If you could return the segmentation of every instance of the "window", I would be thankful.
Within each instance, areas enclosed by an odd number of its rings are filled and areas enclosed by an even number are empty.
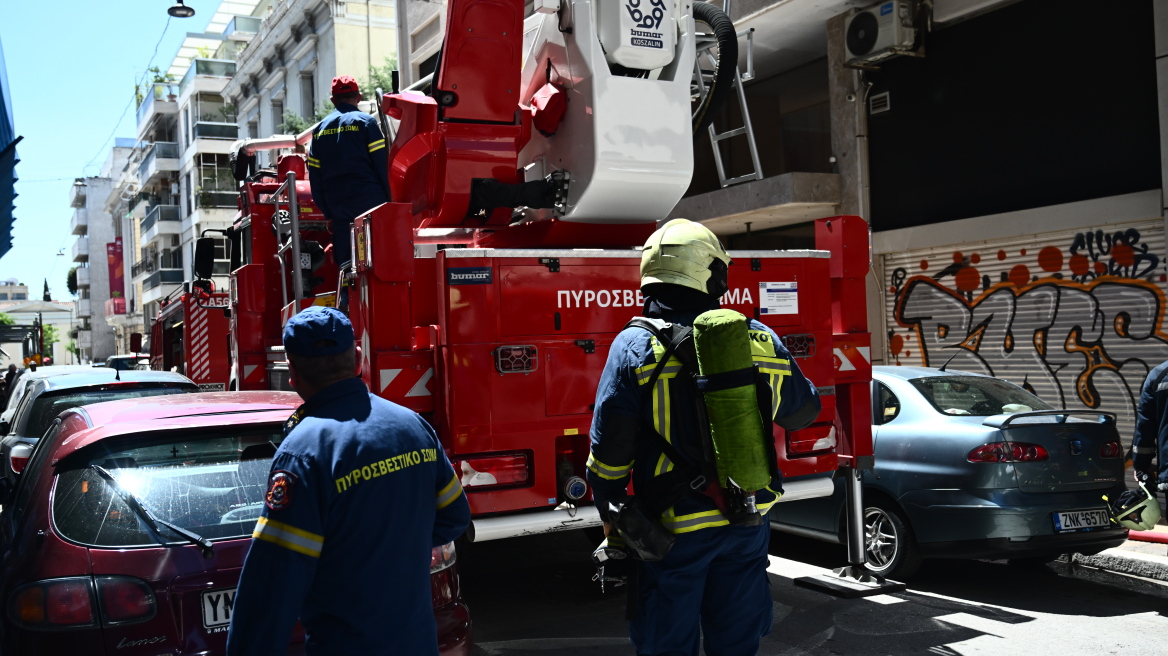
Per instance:
[[[27,300],[27,293],[21,293],[17,292],[12,294],[12,300]]]
[[[282,100],[273,100],[271,104],[273,129],[277,133],[282,132],[283,115],[284,109]]]
[[[4,292],[0,292],[0,300],[9,300],[9,294]]]
[[[107,401],[185,393],[192,391],[182,387],[139,387],[127,385],[113,389],[95,389],[67,390],[57,393],[44,393],[36,397],[31,403],[31,408],[13,415],[20,418],[15,433],[25,437],[41,437],[59,414],[74,407]]]
[[[309,73],[300,75],[301,109],[301,115],[307,120],[311,121],[314,115],[316,102],[315,95],[314,77],[312,73]]]
[[[898,399],[887,386],[882,383],[875,382],[876,389],[875,390],[873,407],[874,411],[874,415],[873,424],[880,425],[888,423],[894,420],[899,414],[901,407]]]
[[[156,546],[161,539],[146,528],[133,509],[95,468],[102,467],[118,482],[120,488],[134,495],[153,516],[210,539],[233,539],[249,536],[262,510],[271,460],[283,433],[279,429],[242,430],[227,426],[214,432],[194,434],[172,431],[160,438],[98,445],[98,449],[69,464],[58,474],[53,497],[53,520],[56,530],[66,538],[84,544],[103,547]],[[182,544],[187,540],[163,527],[162,538],[168,544]]]
[[[914,379],[910,382],[938,412],[948,415],[961,416],[989,416],[1052,409],[1049,405],[1021,387],[999,379],[977,376],[937,376]]]
[[[258,121],[253,119],[248,121],[247,126],[248,133],[247,138],[259,138],[259,132]]]

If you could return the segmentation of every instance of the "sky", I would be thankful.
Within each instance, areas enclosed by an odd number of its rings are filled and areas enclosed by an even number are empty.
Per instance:
[[[69,205],[69,190],[75,178],[97,175],[116,137],[136,137],[134,87],[149,66],[168,68],[187,32],[203,32],[221,0],[186,0],[186,4],[196,10],[194,18],[170,18],[166,11],[174,0],[57,0],[48,12],[41,3],[0,0],[0,37],[6,58],[16,133],[25,137],[19,146],[12,249],[0,259],[0,280],[16,278],[30,287],[30,297],[39,298],[46,277],[54,300],[72,300],[66,288],[66,274],[73,265],[71,251],[75,237],[68,232],[73,210]],[[104,254],[104,245],[90,244],[90,253]],[[105,265],[103,256],[94,265]]]

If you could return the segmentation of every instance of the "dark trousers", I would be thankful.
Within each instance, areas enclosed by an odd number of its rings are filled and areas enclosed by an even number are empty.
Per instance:
[[[636,619],[630,622],[630,637],[640,656],[697,656],[699,652],[699,630],[704,637],[706,656],[755,656],[761,637],[770,633],[773,617],[773,605],[767,572],[770,526],[765,524],[753,527],[733,526],[708,528],[678,535],[674,546],[664,560],[652,563],[640,562],[639,595]]]
[[[333,258],[338,267],[351,259],[352,255],[351,250],[351,236],[353,219],[329,219],[329,226],[332,233]]]

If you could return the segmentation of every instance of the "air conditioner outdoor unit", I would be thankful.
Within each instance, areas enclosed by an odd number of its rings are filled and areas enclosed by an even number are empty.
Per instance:
[[[914,25],[914,9],[912,0],[888,0],[879,4],[858,12],[847,19],[845,26],[845,39],[846,61],[850,64],[871,64],[907,51],[911,51],[916,43],[917,31]]]

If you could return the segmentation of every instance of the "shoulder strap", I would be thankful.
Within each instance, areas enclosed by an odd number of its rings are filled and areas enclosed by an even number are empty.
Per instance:
[[[665,347],[664,351],[652,373],[646,388],[651,390],[670,358],[686,340],[692,338],[692,327],[676,325],[662,320],[643,317],[634,317],[625,325],[625,329],[632,327],[638,327],[646,330],[656,337]]]

